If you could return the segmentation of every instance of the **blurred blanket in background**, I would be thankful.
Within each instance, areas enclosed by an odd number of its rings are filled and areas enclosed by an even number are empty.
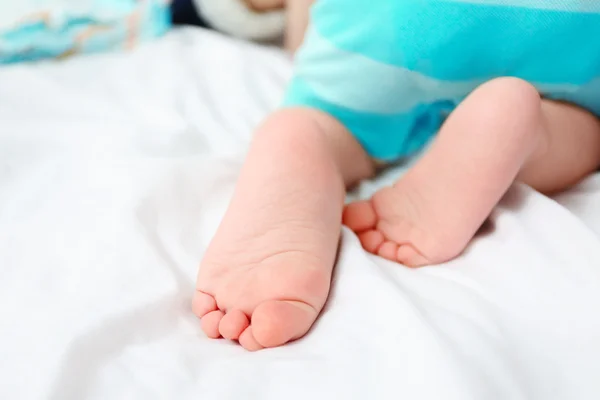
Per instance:
[[[0,1],[0,64],[8,64],[17,62],[38,60],[48,58],[60,58],[79,53],[86,53],[117,49],[132,48],[138,43],[161,35],[167,31],[171,24],[170,0],[20,0],[8,2]]]

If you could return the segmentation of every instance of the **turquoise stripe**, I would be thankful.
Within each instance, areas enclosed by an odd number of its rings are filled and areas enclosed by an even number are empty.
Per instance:
[[[299,77],[295,77],[289,86],[283,105],[287,107],[311,107],[327,113],[347,127],[371,156],[382,161],[392,161],[414,154],[424,147],[441,126],[444,117],[450,113],[460,101],[440,100],[415,107],[411,112],[388,115],[356,111],[325,100],[313,91],[309,85]],[[590,111],[600,117],[600,78],[573,91],[545,93],[548,98],[570,102]]]
[[[543,92],[544,96],[551,99],[569,102],[574,104],[591,112],[600,118],[600,77],[585,85],[580,86],[576,91],[562,91],[558,90],[553,92]]]
[[[388,115],[356,111],[325,100],[311,90],[310,86],[300,78],[295,77],[289,86],[286,97],[283,103],[283,107],[308,107],[323,111],[334,117],[352,133],[370,156],[381,161],[392,162],[415,154],[425,147],[440,128],[444,118],[453,110],[460,101],[439,100],[428,104],[423,104],[414,108],[411,112]],[[576,104],[600,117],[600,78],[580,88],[576,91],[547,93],[548,98],[570,102]]]
[[[297,56],[295,74],[311,87],[312,91],[330,103],[338,104],[345,108],[359,110],[363,112],[385,114],[394,114],[407,112],[421,104],[430,104],[439,99],[457,100],[463,98],[478,86],[489,79],[471,79],[463,81],[443,81],[426,76],[421,73],[379,62],[358,54],[339,49],[313,29],[309,29],[306,39],[306,47],[301,50]],[[572,93],[578,89],[578,85],[566,84],[550,84],[536,83],[537,88],[543,93],[559,92],[564,93]]]
[[[570,13],[562,11],[435,0],[370,1],[358,0],[328,0],[315,3],[313,10],[315,29],[339,48],[348,52],[358,53],[379,62],[415,71],[439,80],[460,80],[487,79],[497,76],[516,76],[534,82],[583,84],[597,76],[600,66],[600,13]],[[580,1],[565,0],[565,9]]]
[[[353,110],[325,100],[315,93],[301,78],[295,77],[289,85],[286,98],[283,103],[283,107],[308,107],[317,109],[327,113],[335,118],[352,133],[371,156],[382,161],[393,161],[399,158],[409,156],[420,150],[438,130],[445,117],[456,105],[449,101],[440,101],[427,105],[419,106],[410,112],[391,115],[384,115]]]
[[[532,83],[545,97],[574,103],[600,116],[600,1],[557,0],[422,0],[329,0],[316,3],[313,9],[313,23],[303,47],[297,57],[295,76],[289,88],[285,105],[316,108],[333,116],[349,129],[373,158],[390,161],[411,155],[421,150],[439,129],[445,116],[481,83],[500,76],[520,77]]]

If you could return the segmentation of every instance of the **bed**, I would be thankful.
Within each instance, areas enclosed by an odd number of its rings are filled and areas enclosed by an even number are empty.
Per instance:
[[[176,29],[164,37],[128,53],[87,56],[56,63],[21,65],[0,69],[0,398],[25,400],[140,399],[264,400],[395,399],[600,399],[600,175],[593,176],[563,195],[549,199],[520,184],[512,187],[463,256],[442,266],[411,270],[364,253],[353,233],[344,230],[333,290],[323,315],[306,338],[281,348],[249,354],[231,342],[206,340],[189,308],[197,266],[227,204],[253,127],[277,105],[290,74],[290,61],[277,50],[238,42],[198,29]],[[352,196],[366,196],[402,172],[396,169],[358,188]]]

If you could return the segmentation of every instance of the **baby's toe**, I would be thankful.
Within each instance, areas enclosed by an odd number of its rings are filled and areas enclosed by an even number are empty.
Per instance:
[[[363,248],[367,251],[373,254],[377,254],[377,251],[382,244],[385,240],[385,239],[382,233],[376,230],[367,230],[367,231],[357,234]]]
[[[264,347],[258,343],[254,337],[253,333],[252,326],[248,326],[239,336],[238,341],[243,348],[249,351],[257,351],[263,349]]]
[[[214,297],[208,294],[198,290],[196,290],[192,302],[192,310],[197,317],[201,318],[208,313],[217,310],[217,305]]]
[[[398,244],[395,243],[390,241],[385,241],[379,248],[377,251],[377,254],[382,257],[388,260],[393,261],[397,261]]]
[[[220,337],[221,335],[219,331],[219,326],[220,322],[224,315],[223,311],[217,310],[208,313],[201,318],[201,326],[206,335],[210,338],[216,339]]]
[[[347,226],[352,230],[356,232],[362,232],[374,228],[377,223],[377,216],[373,207],[371,201],[361,201],[352,203],[346,206],[343,213],[343,224]]]
[[[421,255],[413,246],[409,245],[403,245],[398,248],[396,256],[398,262],[406,266],[413,267],[418,267],[427,265],[431,264],[428,259]]]
[[[220,321],[219,326],[219,331],[222,336],[227,339],[232,340],[237,340],[245,329],[249,326],[249,321],[246,315],[242,311],[238,310],[231,310],[226,313]]]
[[[258,343],[264,347],[276,347],[284,344],[290,341],[301,337],[306,334],[316,319],[318,312],[312,307],[305,303],[297,301],[286,301],[272,300],[260,304],[254,311],[252,317],[252,330],[254,337]]]

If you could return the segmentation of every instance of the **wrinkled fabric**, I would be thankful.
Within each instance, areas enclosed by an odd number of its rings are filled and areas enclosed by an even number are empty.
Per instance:
[[[560,197],[549,198],[520,185],[513,188],[493,212],[489,223],[459,259],[445,265],[413,270],[365,253],[355,235],[344,229],[330,298],[317,323],[304,339],[278,349],[249,353],[227,340],[207,340],[190,308],[198,266],[231,197],[253,128],[279,104],[292,69],[286,55],[197,29],[177,30],[130,53],[112,53],[71,59],[63,63],[22,64],[0,69],[0,399],[13,400],[338,400],[599,400],[600,340],[600,175],[592,177]],[[376,180],[364,183],[353,196],[364,198],[395,179],[400,171],[394,170]]]

